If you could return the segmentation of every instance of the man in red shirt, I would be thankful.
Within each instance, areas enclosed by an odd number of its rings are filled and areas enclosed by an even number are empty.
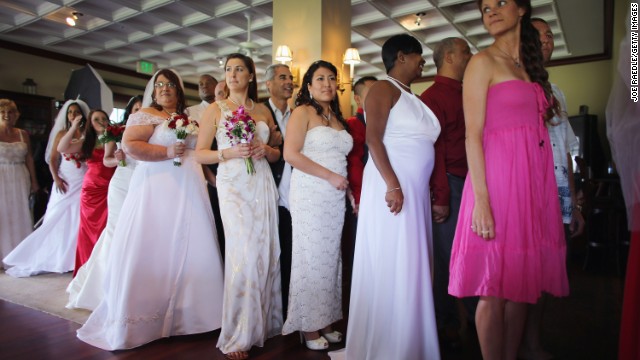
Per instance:
[[[355,116],[351,117],[346,120],[349,127],[349,132],[353,139],[353,146],[351,151],[347,157],[347,164],[349,187],[349,200],[347,208],[352,210],[347,210],[343,232],[342,252],[343,264],[343,274],[351,274],[354,254],[357,225],[357,215],[358,215],[364,168],[368,158],[368,148],[366,144],[366,127],[363,109],[366,96],[370,87],[377,79],[372,76],[364,76],[355,83],[353,88],[354,94],[354,99],[358,108]],[[344,276],[344,294],[350,294],[351,282],[350,276]],[[348,306],[343,312],[348,313]]]
[[[368,159],[368,149],[366,145],[366,125],[363,110],[364,102],[369,88],[377,79],[372,76],[365,76],[358,80],[354,85],[354,99],[358,107],[356,115],[346,120],[350,130],[349,131],[353,139],[353,148],[347,157],[348,167],[348,180],[353,199],[350,199],[354,214],[357,216],[359,208],[360,197],[364,167]]]
[[[452,246],[460,205],[464,181],[468,171],[465,146],[465,127],[462,98],[462,80],[464,72],[471,55],[467,42],[459,38],[445,38],[435,47],[433,57],[437,70],[434,84],[422,93],[421,99],[435,114],[441,124],[441,133],[435,144],[435,161],[430,183],[432,198],[432,219],[434,262],[434,281],[433,286],[436,321],[442,344],[446,346],[458,346],[459,342],[460,321],[455,298],[448,294],[449,268]],[[471,303],[469,311],[473,311],[475,306]]]

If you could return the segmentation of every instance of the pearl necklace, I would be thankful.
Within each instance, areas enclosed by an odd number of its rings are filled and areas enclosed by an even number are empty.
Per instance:
[[[515,57],[515,58],[508,53],[506,52],[496,45],[496,48],[502,53],[508,57],[513,61],[516,68],[521,68],[521,64],[519,60],[519,57]]]
[[[252,99],[248,99],[250,100],[252,105],[251,108],[245,107],[246,110],[249,111],[253,110],[255,107],[255,103]],[[229,100],[237,106],[240,107],[241,105],[232,98],[230,97],[228,97]]]
[[[399,80],[389,75],[387,75],[387,78],[392,80],[396,82],[402,86],[406,89],[407,89],[407,91],[411,92],[411,87],[405,84]]]
[[[174,116],[175,115],[177,115],[177,113],[173,112],[175,113],[170,113],[165,109],[163,107],[163,111],[167,114],[168,114],[170,118]]]

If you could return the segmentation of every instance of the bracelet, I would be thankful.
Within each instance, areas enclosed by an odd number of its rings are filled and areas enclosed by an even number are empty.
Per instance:
[[[218,156],[219,163],[224,162],[225,160],[224,155],[223,157],[223,153],[224,149],[220,149],[222,150],[218,150],[217,154]]]
[[[394,191],[401,190],[401,189],[400,187],[396,187],[396,188],[391,189],[387,191],[386,192],[386,193],[390,193]]]

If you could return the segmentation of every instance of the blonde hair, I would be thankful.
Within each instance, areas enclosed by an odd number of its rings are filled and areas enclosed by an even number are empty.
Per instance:
[[[6,109],[9,108],[9,109],[12,108],[19,112],[17,106],[13,100],[5,99],[0,99],[0,110]]]

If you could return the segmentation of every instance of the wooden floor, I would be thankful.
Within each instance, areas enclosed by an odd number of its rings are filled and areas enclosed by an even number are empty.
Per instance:
[[[589,266],[586,271],[581,268],[581,261],[574,261],[570,269],[571,296],[561,299],[552,299],[548,302],[543,323],[542,338],[545,348],[559,359],[594,359],[599,360],[616,359],[622,291],[622,276],[615,271],[611,262],[605,259]],[[133,350],[110,352],[93,347],[78,340],[74,335],[80,325],[42,312],[0,300],[0,359],[6,360],[21,359],[62,359],[66,360],[111,359],[224,359],[224,355],[215,347],[219,331],[197,335],[183,336],[159,340]],[[278,336],[267,341],[264,348],[253,348],[250,352],[251,359],[271,360],[280,359],[312,360],[329,359],[327,353],[307,350],[298,342],[297,334],[286,336]],[[443,348],[441,352],[443,360],[480,359],[480,354],[476,335],[471,330],[466,336],[462,347],[455,350]],[[347,325],[342,321],[336,328],[343,330]],[[330,349],[336,349],[345,345],[341,344]]]

